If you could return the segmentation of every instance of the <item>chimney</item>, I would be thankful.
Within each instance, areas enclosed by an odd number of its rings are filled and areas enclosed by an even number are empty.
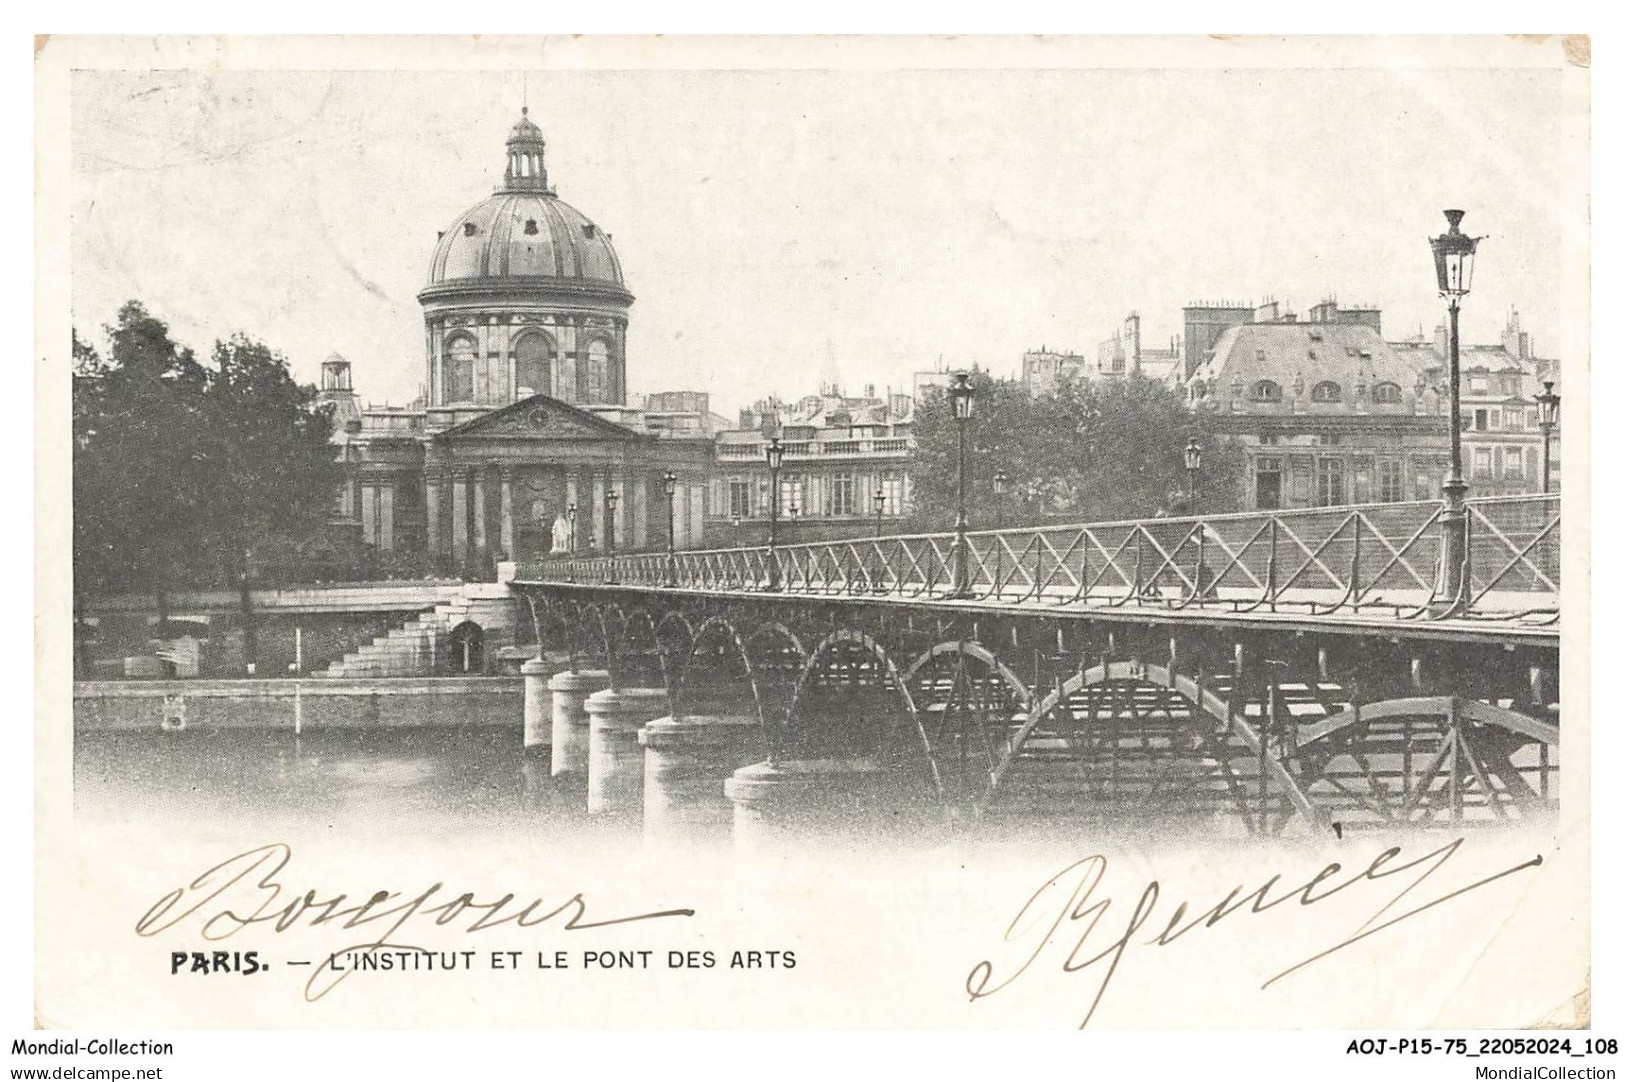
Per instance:
[[[1446,328],[1443,322],[1435,325],[1433,338],[1435,351],[1442,357],[1447,356],[1449,347]]]

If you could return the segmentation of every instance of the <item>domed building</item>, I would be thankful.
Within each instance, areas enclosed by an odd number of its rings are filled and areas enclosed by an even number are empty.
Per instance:
[[[543,133],[524,111],[508,135],[501,185],[438,233],[420,300],[425,332],[423,398],[410,407],[358,407],[362,430],[341,440],[348,477],[341,506],[364,540],[409,570],[417,553],[433,566],[469,573],[503,560],[532,559],[563,550],[607,550],[612,522],[617,551],[666,545],[666,472],[678,475],[671,516],[678,546],[693,546],[701,537],[712,441],[706,434],[655,432],[627,402],[628,317],[632,302],[610,234],[561,198],[549,183]],[[330,398],[354,397],[347,362],[335,357],[324,366],[323,387]]]

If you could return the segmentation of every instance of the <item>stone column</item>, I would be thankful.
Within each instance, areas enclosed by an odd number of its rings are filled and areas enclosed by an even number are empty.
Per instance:
[[[424,483],[427,536],[426,541],[430,556],[439,556],[442,552],[440,501],[441,477],[439,469],[430,469],[425,472]]]
[[[688,486],[689,500],[689,529],[688,543],[690,547],[703,547],[704,537],[704,515],[705,487],[701,485]]]
[[[577,548],[581,547],[583,523],[585,521],[586,509],[581,501],[582,488],[578,483],[578,471],[573,468],[567,468],[565,476],[565,492],[566,508],[572,505],[576,507],[576,521],[574,542]]]
[[[376,545],[375,486],[367,483],[359,485],[360,499],[360,517],[363,542]]]
[[[648,539],[648,497],[649,487],[646,473],[640,470],[632,478],[630,495],[632,499],[633,508],[632,539],[633,547],[640,549],[647,547]]]
[[[552,693],[551,772],[554,777],[567,775],[585,780],[588,770],[588,752],[589,722],[584,706],[585,698],[608,685],[608,673],[603,670],[562,671],[548,680],[547,687]]]
[[[788,760],[777,764],[765,761],[738,769],[724,784],[724,793],[733,804],[734,844],[744,848],[771,848],[789,840],[823,832],[849,834],[854,824],[861,823],[866,804],[879,789],[884,775],[883,768],[873,759]]]
[[[749,716],[710,716],[661,717],[647,724],[637,736],[644,749],[643,772],[643,820],[645,837],[696,838],[725,836],[733,815],[733,804],[724,791],[724,782],[738,769],[760,759],[767,751],[759,719]]]
[[[585,700],[585,710],[589,717],[588,810],[589,814],[636,815],[641,811],[643,788],[643,752],[639,745],[638,732],[645,723],[667,711],[667,697],[664,688],[622,688],[597,691]]]
[[[517,560],[513,511],[513,490],[514,468],[504,466],[500,472],[500,498],[499,503],[500,525],[500,545],[508,560]]]
[[[481,466],[471,471],[471,483],[473,487],[474,529],[474,548],[476,553],[486,553],[490,547],[487,531],[486,468]]]
[[[393,482],[379,486],[378,507],[378,543],[380,550],[388,552],[393,550],[394,502],[395,489]]]
[[[592,547],[603,551],[607,546],[604,532],[605,524],[605,505],[606,479],[603,471],[593,469],[591,479],[591,509],[590,518],[586,520],[590,525],[590,535],[592,539]]]
[[[549,688],[549,681],[561,668],[560,663],[543,655],[525,661],[519,669],[523,678],[524,746],[526,751],[551,747],[554,697]]]
[[[467,478],[462,471],[452,473],[452,555],[460,567],[466,560],[468,555],[468,534],[467,523],[468,501]]]

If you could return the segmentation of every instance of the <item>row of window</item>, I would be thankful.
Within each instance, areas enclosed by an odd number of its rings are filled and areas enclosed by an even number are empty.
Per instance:
[[[1293,505],[1338,506],[1352,503],[1399,502],[1409,499],[1429,499],[1437,495],[1433,473],[1420,465],[1414,478],[1413,495],[1406,494],[1405,459],[1391,457],[1295,456],[1289,460],[1277,455],[1260,455],[1254,462],[1255,504],[1260,509],[1281,508],[1288,500]]]
[[[899,472],[882,473],[877,480],[871,476],[841,472],[813,476],[781,475],[779,481],[779,511],[781,516],[847,517],[900,516],[907,513],[907,475]],[[729,516],[738,519],[767,517],[770,513],[768,480],[764,478],[736,478],[727,480],[727,507]]]
[[[1310,389],[1311,402],[1329,404],[1343,401],[1343,387],[1335,381],[1319,381]],[[1403,400],[1403,392],[1398,384],[1391,382],[1379,382],[1372,389],[1372,400],[1379,405],[1400,405]],[[1261,380],[1252,385],[1252,401],[1266,403],[1281,402],[1283,398],[1283,389],[1280,384],[1270,380]]]
[[[603,340],[595,340],[588,345],[586,360],[586,386],[580,387],[571,364],[556,365],[556,354],[545,336],[533,333],[520,337],[513,346],[515,399],[541,393],[551,394],[567,402],[582,400],[592,403],[608,402],[613,394],[609,348]],[[482,366],[478,364],[477,344],[470,335],[456,335],[446,342],[443,381],[445,403],[499,404],[505,401],[506,381],[500,357],[494,357],[496,365]]]

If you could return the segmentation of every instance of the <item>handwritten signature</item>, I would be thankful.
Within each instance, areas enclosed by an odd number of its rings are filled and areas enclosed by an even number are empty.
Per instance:
[[[354,970],[334,967],[337,954],[423,950],[392,939],[410,922],[429,920],[443,928],[474,917],[462,931],[472,934],[505,925],[526,929],[555,922],[565,931],[587,930],[640,921],[695,915],[692,908],[668,909],[589,920],[587,902],[580,892],[550,907],[540,897],[512,909],[516,897],[512,892],[484,902],[467,892],[452,896],[439,881],[409,897],[401,892],[379,890],[359,902],[342,893],[323,896],[313,889],[294,895],[278,878],[293,857],[290,846],[276,842],[248,850],[211,866],[186,885],[163,895],[137,922],[134,929],[139,936],[152,937],[190,923],[209,941],[225,940],[253,926],[270,924],[275,933],[284,933],[302,924],[313,927],[333,924],[344,929],[382,924],[384,929],[375,937],[334,952],[313,972],[305,987],[305,1000],[314,1002],[330,992]]]
[[[1147,883],[1121,931],[1108,945],[1089,954],[1095,934],[1113,906],[1114,899],[1095,896],[1108,868],[1105,856],[1092,855],[1072,863],[1045,881],[1024,903],[1002,935],[1005,942],[1030,940],[1034,946],[1013,972],[996,981],[993,961],[977,961],[966,978],[966,990],[972,1002],[999,993],[1021,977],[1060,935],[1064,926],[1080,922],[1062,966],[1064,973],[1076,973],[1104,963],[1100,981],[1078,1028],[1086,1028],[1131,945],[1166,947],[1198,928],[1210,928],[1236,912],[1263,913],[1296,898],[1301,906],[1312,905],[1353,887],[1421,870],[1347,937],[1275,974],[1263,983],[1262,988],[1367,938],[1503,878],[1542,865],[1540,855],[1417,904],[1396,915],[1380,919],[1454,857],[1465,840],[1459,837],[1437,849],[1402,863],[1394,863],[1403,854],[1400,846],[1391,847],[1376,856],[1366,867],[1337,882],[1344,869],[1333,861],[1297,887],[1276,895],[1283,875],[1277,873],[1246,895],[1243,886],[1234,887],[1220,902],[1188,919],[1191,904],[1181,900],[1160,932],[1139,940],[1134,939],[1151,920],[1163,892],[1156,880]]]

